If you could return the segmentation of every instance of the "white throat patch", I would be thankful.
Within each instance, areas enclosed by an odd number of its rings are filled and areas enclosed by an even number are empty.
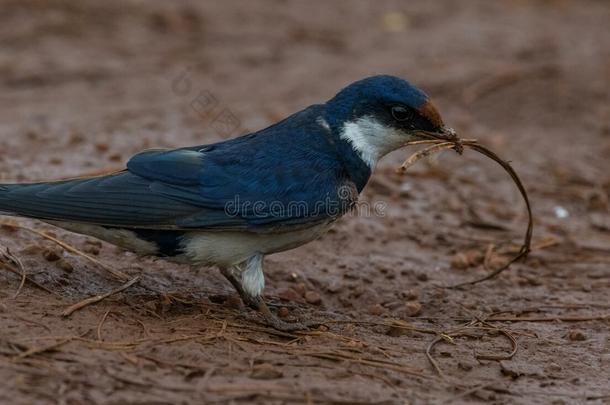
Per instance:
[[[340,137],[348,141],[358,153],[363,161],[373,170],[379,160],[388,153],[398,148],[408,140],[403,132],[384,125],[370,116],[365,116],[353,121],[351,121],[344,124]]]

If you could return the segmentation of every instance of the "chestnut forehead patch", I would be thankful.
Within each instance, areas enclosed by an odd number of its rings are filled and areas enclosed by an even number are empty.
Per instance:
[[[428,100],[420,107],[416,109],[421,115],[429,121],[437,128],[443,127],[444,125],[440,114],[432,102]]]

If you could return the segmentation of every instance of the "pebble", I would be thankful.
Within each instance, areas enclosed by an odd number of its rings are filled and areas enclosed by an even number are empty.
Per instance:
[[[101,241],[93,239],[89,239],[85,241],[85,244],[88,245],[95,246],[101,249],[101,248],[103,245]]]
[[[46,261],[53,262],[60,260],[61,258],[60,254],[56,251],[51,249],[45,249],[42,254]]]
[[[280,298],[286,301],[295,302],[302,301],[302,299],[300,295],[293,289],[292,288],[288,288],[278,294]]]
[[[419,299],[420,295],[420,294],[419,290],[413,289],[411,289],[404,292],[403,295],[405,299],[410,301],[417,300]]]
[[[78,132],[73,132],[70,136],[68,143],[68,144],[72,146],[80,144],[84,142],[86,140],[85,139],[84,135]]]
[[[336,281],[331,282],[326,288],[327,291],[334,294],[342,290],[342,283],[339,282],[335,280]]]
[[[322,300],[320,294],[314,291],[307,291],[305,294],[305,300],[309,303],[314,305],[318,305],[321,304]]]
[[[278,311],[278,316],[281,318],[285,318],[289,316],[290,312],[288,308],[284,307],[280,307]]]
[[[66,272],[71,273],[74,269],[73,265],[69,262],[63,259],[60,259],[57,264],[59,268]]]
[[[283,377],[283,373],[272,365],[267,363],[266,363],[255,366],[252,371],[250,377],[254,379],[266,380],[277,379]]]
[[[293,288],[299,295],[303,296],[306,292],[306,287],[304,283],[297,283]]]
[[[118,162],[122,160],[122,155],[118,153],[114,153],[116,154],[113,154],[108,157],[109,161],[116,162]]]
[[[381,315],[385,312],[385,308],[380,304],[375,304],[370,307],[368,312],[372,315],[377,316]]]
[[[574,341],[583,341],[587,339],[587,337],[584,331],[577,329],[573,329],[568,332],[567,337],[569,340]]]
[[[409,301],[405,303],[404,307],[403,312],[406,317],[411,317],[416,316],[420,314],[422,310],[422,304],[417,301]]]
[[[95,146],[96,151],[100,153],[104,153],[108,151],[110,148],[108,144],[106,143],[96,143]]]
[[[83,252],[97,256],[100,252],[100,249],[96,246],[90,245],[88,245],[83,248]]]
[[[394,337],[399,337],[410,334],[410,330],[406,328],[403,328],[392,326],[385,332],[387,336]]]
[[[451,262],[451,266],[456,269],[461,269],[461,270],[478,265],[483,262],[484,256],[481,251],[475,250],[465,250],[467,251],[457,253],[452,257]]]
[[[242,300],[238,295],[234,294],[227,296],[227,298],[223,304],[226,307],[235,309],[239,309],[241,308],[243,304]]]

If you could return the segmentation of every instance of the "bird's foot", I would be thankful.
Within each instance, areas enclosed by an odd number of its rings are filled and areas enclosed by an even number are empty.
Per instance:
[[[281,319],[270,310],[261,295],[253,295],[244,288],[241,278],[236,277],[235,273],[229,269],[223,268],[221,270],[223,275],[228,279],[238,292],[244,304],[249,307],[258,311],[263,317],[266,324],[280,331],[290,332],[294,331],[311,329],[319,326],[324,322],[310,320],[290,322],[285,321]]]
[[[272,313],[266,303],[261,298],[257,304],[256,308],[264,318],[266,324],[280,331],[289,332],[302,330],[306,330],[319,327],[323,322],[315,320],[302,320],[291,322],[285,321],[281,319],[276,315]]]

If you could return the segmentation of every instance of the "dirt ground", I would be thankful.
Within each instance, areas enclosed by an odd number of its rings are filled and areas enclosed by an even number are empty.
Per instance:
[[[21,277],[6,270],[0,273],[0,403],[118,403],[306,403],[361,404],[488,403],[610,404],[610,270],[610,94],[610,4],[605,1],[534,0],[476,1],[283,1],[217,2],[6,0],[0,2],[0,173],[4,182],[54,179],[121,168],[129,156],[145,148],[186,146],[216,141],[263,127],[314,102],[324,101],[349,82],[371,74],[388,73],[407,78],[431,94],[448,124],[465,137],[475,137],[512,162],[530,194],[535,216],[534,250],[529,259],[488,282],[461,289],[440,288],[485,275],[485,266],[501,263],[521,239],[526,223],[524,207],[509,177],[492,162],[470,151],[461,157],[447,151],[437,159],[419,163],[402,177],[394,170],[410,152],[398,151],[384,159],[361,198],[383,210],[344,217],[326,236],[306,246],[267,258],[267,297],[283,315],[325,319],[326,326],[306,333],[278,333],[260,324],[256,315],[242,307],[232,290],[215,269],[194,268],[138,257],[117,248],[34,221],[18,220],[18,225],[45,231],[103,263],[103,267],[29,231],[11,226],[0,227],[0,245],[21,261],[30,281],[20,286]],[[90,296],[107,293],[124,283],[107,269],[142,277],[135,286],[62,317],[65,308]]]

